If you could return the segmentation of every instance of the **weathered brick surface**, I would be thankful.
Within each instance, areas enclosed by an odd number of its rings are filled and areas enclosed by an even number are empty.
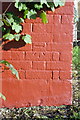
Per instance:
[[[26,60],[31,61],[31,60],[34,61],[51,61],[52,59],[52,52],[39,52],[35,51],[37,52],[26,52]]]
[[[42,23],[40,17],[35,20],[28,20],[27,18],[23,24],[23,30],[21,34],[30,34],[32,37],[32,45],[26,44],[21,40],[18,42],[14,41],[10,41],[6,42],[1,53],[2,59],[8,60],[18,71],[20,76],[20,80],[17,80],[15,77],[8,68],[4,68],[6,69],[2,74],[2,85],[3,83],[2,91],[7,98],[7,100],[3,102],[2,106],[11,107],[22,107],[26,106],[43,105],[50,105],[48,106],[55,105],[60,105],[67,104],[65,105],[71,104],[72,100],[72,94],[71,79],[71,75],[72,51],[73,31],[73,3],[66,3],[66,5],[55,10],[55,12],[47,11],[47,17],[49,21],[46,25]],[[3,66],[2,71],[4,67],[5,66]]]
[[[59,61],[59,52],[53,52],[53,61]]]
[[[33,51],[46,51],[46,43],[44,42],[35,42],[31,45],[33,46]]]
[[[50,71],[37,71],[33,70],[35,71],[26,71],[26,79],[51,79],[52,77],[52,72]]]
[[[46,62],[44,61],[33,61],[32,66],[34,67],[31,69],[38,70],[45,70],[46,68]]]
[[[11,59],[14,60],[25,60],[25,52],[23,51],[11,51]]]

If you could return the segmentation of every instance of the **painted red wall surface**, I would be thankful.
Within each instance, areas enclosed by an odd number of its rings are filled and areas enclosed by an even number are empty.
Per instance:
[[[13,41],[8,42],[4,43],[4,46],[2,52],[2,59],[8,60],[11,64],[13,64],[15,68],[19,71],[20,76],[20,80],[17,80],[13,74],[8,70],[4,70],[4,72],[2,72],[2,93],[6,96],[7,100],[5,101],[3,100],[1,105],[0,107],[17,107],[36,106],[41,105],[46,106],[51,106],[56,105],[54,106],[65,105],[70,105],[72,102],[72,93],[71,72],[72,54],[72,50],[73,30],[73,4],[71,3],[66,3],[66,5],[57,9],[56,9],[54,13],[49,11],[47,13],[48,20],[48,24],[43,24],[39,18],[35,20],[27,20],[27,18],[23,24],[23,29],[22,34],[27,33],[25,34],[30,34],[32,37],[32,45],[26,44],[21,40],[19,42]]]

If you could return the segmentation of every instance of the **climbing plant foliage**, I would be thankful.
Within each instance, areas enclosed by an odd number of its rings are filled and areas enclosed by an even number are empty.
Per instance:
[[[1,60],[0,63],[6,65],[17,78],[19,81],[19,75],[17,71],[13,66],[13,65],[9,63],[9,62],[5,60]]]
[[[11,3],[15,5],[13,6],[20,11],[18,12],[22,12],[22,17],[18,16],[15,15],[15,13],[9,12],[7,12],[8,10],[2,14],[0,14],[0,27],[2,27],[3,36],[1,37],[5,40],[11,40],[9,41],[14,40],[19,41],[20,39],[24,40],[25,43],[31,44],[31,39],[30,35],[26,34],[22,35],[20,34],[22,30],[22,24],[26,18],[29,19],[37,19],[35,18],[39,17],[41,18],[43,23],[46,24],[44,23],[48,23],[47,15],[46,14],[46,10],[49,10],[54,11],[55,9],[56,8],[60,6],[62,6],[66,3],[65,2],[64,0],[51,0],[49,3],[49,0],[39,0],[38,2],[34,2],[34,0],[28,0],[28,2],[24,1],[26,2],[19,2],[19,0],[15,0],[15,3]]]

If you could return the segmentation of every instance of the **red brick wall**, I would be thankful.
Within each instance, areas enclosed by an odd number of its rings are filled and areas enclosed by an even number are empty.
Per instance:
[[[20,80],[17,80],[13,74],[8,70],[5,70],[2,74],[2,93],[6,96],[7,100],[2,102],[2,106],[11,107],[18,107],[40,105],[46,106],[45,105],[51,106],[54,105],[58,106],[61,105],[67,105],[72,103],[72,93],[71,76],[71,72],[72,54],[72,50],[73,30],[73,22],[72,24],[73,18],[73,4],[71,3],[66,3],[66,5],[57,9],[56,9],[54,13],[49,11],[47,12],[47,16],[49,21],[48,24],[43,24],[39,18],[35,20],[25,20],[25,22],[23,25],[23,29],[22,34],[26,33],[31,35],[32,37],[32,44],[30,45],[26,44],[22,41],[18,42],[13,41],[4,43],[5,44],[3,48],[2,55],[2,59],[8,60],[9,62],[13,64],[15,68],[19,71],[20,76]]]

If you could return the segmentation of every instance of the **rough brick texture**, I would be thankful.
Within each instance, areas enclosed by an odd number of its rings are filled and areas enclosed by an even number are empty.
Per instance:
[[[55,12],[47,11],[48,22],[49,23],[45,24],[42,23],[40,17],[35,20],[28,20],[27,18],[23,24],[23,30],[21,34],[22,34],[26,33],[31,35],[32,37],[32,43],[31,45],[27,44],[27,46],[21,39],[19,42],[13,41],[8,42],[4,43],[3,49],[0,54],[2,54],[2,59],[8,60],[9,62],[13,64],[15,68],[19,71],[20,76],[20,80],[17,80],[13,74],[11,74],[11,71],[3,66],[3,68],[5,68],[2,73],[2,93],[6,96],[7,100],[5,101],[3,100],[1,107],[3,106],[10,107],[18,107],[44,105],[44,106],[48,105],[50,106],[55,105],[59,106],[60,105],[68,105],[72,103],[72,93],[71,80],[71,76],[72,50],[73,30],[73,4],[71,3],[66,3],[66,5],[55,10]]]

